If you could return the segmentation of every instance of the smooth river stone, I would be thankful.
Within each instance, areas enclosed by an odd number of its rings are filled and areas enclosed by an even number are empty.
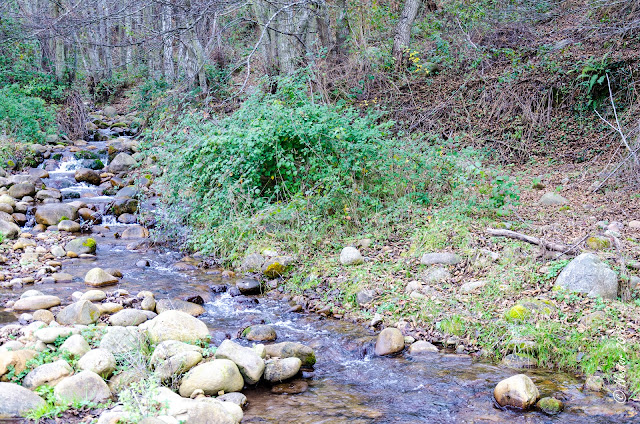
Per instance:
[[[14,305],[13,309],[17,311],[33,311],[41,309],[48,309],[52,307],[60,305],[61,301],[59,297],[50,295],[41,295],[37,296],[31,296],[19,299]]]

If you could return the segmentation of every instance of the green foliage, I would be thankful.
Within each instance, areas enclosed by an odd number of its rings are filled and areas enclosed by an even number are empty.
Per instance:
[[[579,85],[583,88],[585,95],[585,107],[588,109],[593,109],[599,106],[602,101],[607,98],[608,94],[607,76],[612,70],[606,55],[600,61],[590,61],[584,64],[580,73],[577,78]]]
[[[38,422],[43,419],[54,418],[60,417],[65,412],[69,410],[94,409],[106,409],[111,406],[111,402],[99,404],[95,402],[75,401],[70,404],[66,403],[57,403],[54,394],[54,388],[45,384],[35,389],[35,392],[45,400],[45,404],[27,412],[24,418]]]
[[[496,209],[497,216],[507,216],[510,212],[509,206],[519,204],[519,190],[517,186],[508,176],[498,176],[494,178],[489,204]]]
[[[4,133],[20,142],[35,143],[43,143],[46,134],[50,134],[55,132],[55,113],[51,107],[47,107],[43,99],[28,96],[16,85],[12,85],[0,88],[0,132]]]
[[[191,209],[177,214],[200,233],[191,241],[199,248],[212,252],[220,241],[220,228],[237,224],[242,217],[278,215],[281,222],[300,224],[302,215],[307,217],[304,222],[335,217],[354,222],[397,202],[428,206],[436,203],[466,181],[465,172],[458,166],[458,152],[448,152],[421,139],[398,139],[391,134],[393,122],[385,121],[380,113],[361,114],[355,109],[342,105],[319,104],[306,95],[306,87],[300,79],[280,79],[276,94],[255,93],[231,116],[216,121],[195,113],[188,114],[168,132],[158,131],[151,135],[161,143],[154,153],[168,166],[164,182],[169,186],[174,205],[189,204]]]

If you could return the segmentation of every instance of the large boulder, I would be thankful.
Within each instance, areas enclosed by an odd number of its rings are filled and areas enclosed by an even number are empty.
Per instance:
[[[13,309],[17,311],[33,311],[41,309],[48,309],[61,304],[61,300],[59,297],[51,295],[38,295],[34,296],[25,297],[20,299],[14,304]]]
[[[224,340],[220,345],[216,351],[215,356],[218,359],[227,359],[233,361],[237,366],[244,379],[247,384],[256,384],[261,378],[265,368],[264,360],[252,348],[244,347],[230,340]]]
[[[13,383],[8,383],[0,382],[0,419],[5,418],[16,418],[23,417],[28,410],[43,407],[47,404],[40,396],[28,389]]]
[[[63,203],[47,203],[38,207],[35,214],[36,223],[48,226],[56,225],[61,221],[65,219],[73,220],[77,219],[77,209],[69,204]]]
[[[115,276],[109,274],[101,268],[96,267],[87,272],[84,280],[87,285],[94,287],[101,287],[115,284],[118,282],[118,278],[114,277]]]
[[[519,374],[503,380],[498,383],[494,390],[494,396],[498,404],[503,407],[507,406],[522,409],[527,409],[534,405],[539,395],[539,391],[531,379],[527,376],[523,374]]]
[[[302,366],[313,366],[316,361],[315,353],[311,348],[300,343],[294,342],[283,342],[265,346],[266,354],[270,357],[284,358],[295,357],[299,358],[302,362]]]
[[[14,370],[15,374],[19,374],[26,369],[26,363],[37,355],[36,351],[24,349],[25,350],[8,351],[0,352],[0,377],[7,373],[10,369]]]
[[[97,246],[95,239],[88,237],[80,237],[70,241],[66,244],[64,249],[68,252],[72,252],[78,255],[83,254],[95,254]]]
[[[379,356],[393,354],[402,351],[405,345],[404,341],[404,337],[401,331],[396,328],[389,327],[381,331],[377,338],[375,346],[375,353]]]
[[[172,310],[176,310],[184,312],[189,314],[193,316],[198,316],[203,314],[206,312],[205,308],[200,305],[182,300],[178,299],[162,299],[157,301],[156,306],[156,312],[159,314],[166,311]]]
[[[13,222],[8,221],[0,219],[0,236],[5,239],[13,239],[17,238],[20,233],[20,227]]]
[[[138,200],[126,198],[127,199],[115,199],[110,206],[110,210],[113,215],[118,216],[125,214],[134,214],[137,212],[139,203]]]
[[[115,326],[120,326],[124,327],[131,326],[137,326],[148,320],[147,313],[141,310],[135,309],[123,309],[110,317],[109,320],[110,325]]]
[[[592,253],[583,253],[571,261],[563,270],[558,277],[555,284],[558,287],[572,291],[586,294],[590,297],[595,297],[600,296],[607,299],[616,299],[618,292],[618,279],[616,273],[604,263],[600,259],[598,256]]]
[[[122,152],[117,155],[111,162],[108,167],[109,171],[113,173],[127,172],[137,165],[136,161],[133,157],[126,153]]]
[[[111,327],[107,327],[106,333],[102,338],[100,344],[100,348],[107,350],[115,355],[126,353],[133,351],[141,351],[146,343],[144,335],[135,327],[129,327],[113,326]]]
[[[85,300],[81,300],[72,304],[71,304],[64,308],[57,314],[56,319],[59,324],[66,325],[71,325],[76,324],[87,325],[95,323],[100,317],[100,311],[98,307],[89,301]]]
[[[17,199],[21,199],[27,196],[33,197],[36,193],[35,184],[28,182],[16,184],[9,188],[8,194],[12,197]]]
[[[219,359],[196,366],[190,370],[184,377],[180,386],[179,391],[180,395],[184,397],[190,397],[194,391],[199,389],[203,391],[205,395],[217,395],[219,391],[230,392],[236,392],[242,390],[244,385],[244,381],[242,376],[234,362],[226,359]]]
[[[54,362],[41,365],[34,369],[26,375],[22,383],[24,387],[33,390],[42,385],[46,385],[53,387],[64,378],[72,374],[73,371],[70,365],[64,360],[59,360]]]
[[[91,169],[85,168],[79,168],[75,173],[75,180],[78,182],[84,182],[88,183],[92,185],[101,185],[101,178],[99,173]]]
[[[66,404],[76,402],[90,402],[101,403],[110,399],[111,395],[109,388],[102,378],[94,372],[85,370],[70,377],[65,378],[56,385],[54,389],[54,396],[59,403]]]
[[[266,364],[264,375],[265,380],[272,383],[279,382],[289,379],[295,376],[300,370],[302,363],[300,359],[295,357],[291,357],[289,358],[269,360]]]
[[[116,361],[114,355],[106,349],[99,348],[91,350],[81,357],[77,365],[79,369],[91,371],[99,375],[104,378],[107,378],[111,376],[115,370],[116,366]]]
[[[140,225],[134,225],[124,230],[120,237],[123,239],[127,239],[148,238],[149,236],[149,230],[144,227]]]
[[[175,340],[190,343],[209,339],[209,331],[204,323],[198,319],[184,312],[175,310],[170,310],[161,313],[153,319],[144,323],[140,326],[147,330],[146,331],[151,342],[155,344],[168,340]]]
[[[253,341],[272,341],[276,340],[277,336],[276,332],[273,326],[269,325],[253,325],[248,327],[242,332],[242,336],[248,340]]]
[[[155,374],[161,381],[165,381],[177,376],[188,371],[202,361],[202,348],[193,345],[171,340],[160,343],[156,348],[151,357],[150,364],[153,369]]]
[[[150,403],[155,404],[166,405],[166,410],[163,410],[163,415],[162,420],[154,421],[149,417],[139,423],[144,424],[159,424],[167,422],[179,422],[193,424],[237,424],[242,421],[243,415],[242,409],[237,405],[230,402],[223,402],[217,399],[211,398],[204,398],[188,399],[184,398],[165,387],[162,387],[149,394],[152,398]]]

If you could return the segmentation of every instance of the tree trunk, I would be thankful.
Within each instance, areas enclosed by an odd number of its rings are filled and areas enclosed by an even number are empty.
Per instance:
[[[341,58],[346,56],[346,42],[350,33],[348,18],[348,9],[346,0],[338,0],[338,15],[336,21],[336,41],[334,51],[335,58]]]
[[[65,55],[64,42],[62,38],[59,34],[54,33],[55,63],[55,73],[57,81],[60,82],[63,80],[65,72]],[[61,5],[58,1],[53,6],[53,18],[57,20],[60,16],[61,10]]]
[[[172,14],[171,5],[167,4],[162,6],[162,36],[163,58],[163,69],[164,79],[171,84],[174,82],[175,76],[173,56],[173,35],[171,34],[172,24]]]
[[[404,7],[400,18],[396,26],[392,52],[393,57],[396,59],[396,64],[400,65],[402,62],[404,51],[409,45],[411,33],[411,30],[421,4],[421,0],[405,0]]]

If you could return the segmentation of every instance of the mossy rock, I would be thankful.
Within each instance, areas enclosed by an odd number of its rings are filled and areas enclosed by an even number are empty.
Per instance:
[[[594,250],[604,250],[611,247],[611,243],[609,239],[605,237],[601,236],[592,236],[587,239],[586,243],[588,247]]]
[[[92,238],[88,237],[81,237],[75,239],[71,241],[65,246],[65,250],[68,252],[70,251],[79,255],[82,254],[95,254],[97,245],[96,241]]]
[[[517,304],[512,307],[506,312],[505,317],[508,321],[523,321],[528,319],[532,315],[531,311],[522,305]]]
[[[559,400],[552,397],[544,397],[537,402],[536,406],[545,413],[549,415],[557,415],[562,411],[564,407],[563,403]]]

